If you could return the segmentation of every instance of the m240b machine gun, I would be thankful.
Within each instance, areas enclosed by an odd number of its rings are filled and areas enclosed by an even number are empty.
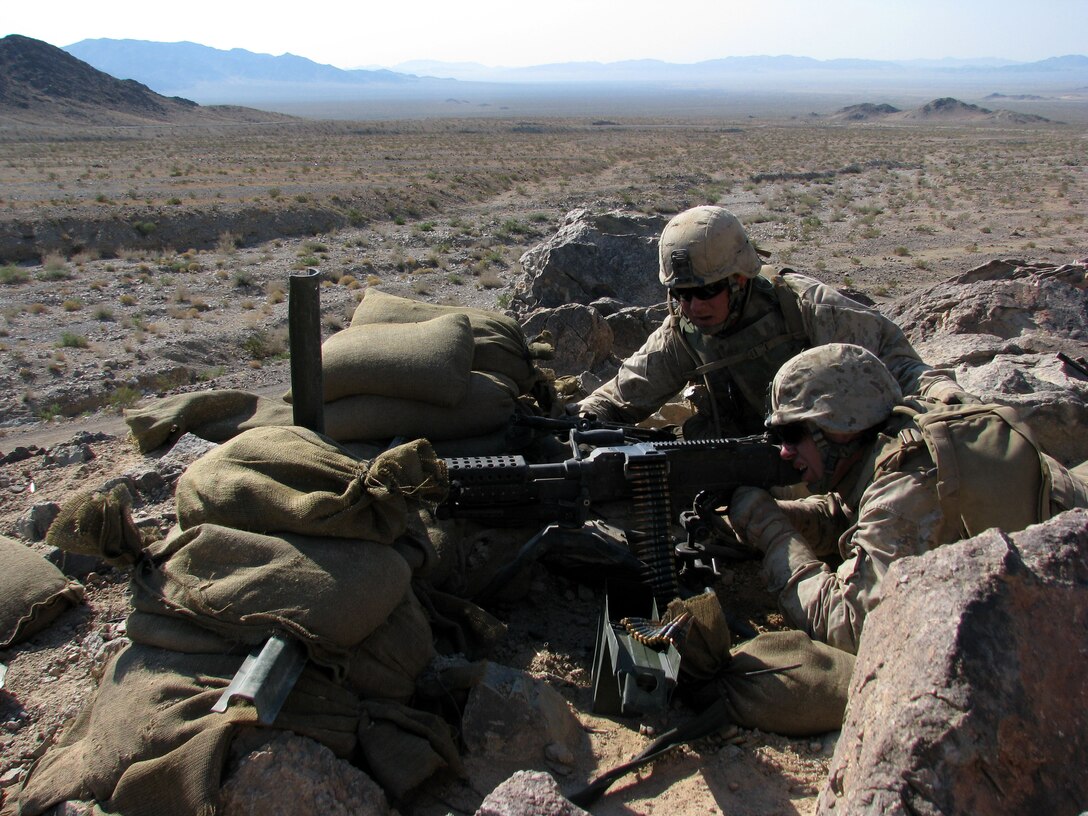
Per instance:
[[[438,509],[439,516],[469,518],[490,526],[541,526],[543,530],[528,543],[512,567],[519,567],[539,553],[534,548],[553,530],[582,530],[591,520],[618,521],[632,554],[644,564],[644,578],[658,600],[666,603],[678,592],[671,529],[683,511],[691,509],[697,496],[712,497],[710,504],[727,502],[733,491],[742,484],[769,487],[797,483],[797,472],[779,457],[779,449],[767,435],[692,441],[630,441],[622,429],[570,430],[571,457],[558,463],[530,464],[519,455],[450,458],[446,460],[451,487],[448,498]],[[497,580],[511,575],[505,571]]]
[[[476,599],[483,602],[565,533],[578,533],[615,546],[629,556],[639,570],[638,591],[615,591],[615,584],[606,589],[595,649],[593,669],[594,710],[600,713],[636,714],[660,710],[666,705],[677,680],[680,656],[671,642],[664,650],[651,648],[623,626],[635,618],[658,619],[658,610],[679,594],[677,559],[671,529],[683,514],[701,516],[706,510],[727,502],[735,489],[743,484],[770,487],[797,483],[797,472],[780,458],[779,450],[767,435],[699,441],[633,441],[624,429],[565,427],[570,436],[571,457],[559,463],[530,464],[517,455],[446,459],[451,488],[448,498],[438,509],[439,516],[469,518],[491,526],[541,526],[510,564],[498,573]],[[685,550],[691,555],[691,526]],[[601,524],[619,518],[619,527]]]

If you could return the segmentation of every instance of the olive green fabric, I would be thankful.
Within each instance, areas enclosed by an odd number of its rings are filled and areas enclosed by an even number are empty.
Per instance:
[[[115,566],[126,567],[138,558],[143,548],[142,538],[132,519],[130,510],[132,497],[125,485],[118,485],[108,491],[90,490],[78,492],[66,500],[46,535],[46,543],[71,553],[98,557]]]
[[[252,429],[215,448],[193,463],[180,477],[176,490],[178,522],[183,529],[206,523],[255,532],[279,532],[361,539],[389,544],[405,530],[410,505],[443,499],[449,489],[444,463],[436,457],[427,440],[417,440],[382,453],[371,462],[359,460],[323,436],[295,426]]]
[[[854,655],[813,640],[807,634],[797,631],[763,633],[733,649],[728,667],[717,683],[731,721],[741,726],[794,737],[808,736],[840,729],[847,701],[849,684],[855,661]]]
[[[65,610],[81,602],[84,596],[84,589],[78,582],[69,579],[55,566],[40,555],[21,543],[0,535],[0,648],[7,648],[26,639],[47,627]]]
[[[370,775],[397,801],[437,771],[447,767],[459,774],[463,773],[462,763],[446,721],[435,715],[382,700],[363,700],[358,734],[360,747],[365,758]]]
[[[287,633],[302,642],[312,660],[331,669],[336,680],[346,678],[352,650],[383,624],[409,591],[411,572],[405,560],[390,547],[369,541],[311,537],[292,534],[277,536],[257,534],[211,524],[204,524],[185,530],[177,530],[148,548],[148,557],[137,564],[131,576],[135,592],[143,596],[143,608],[186,619],[226,639],[254,645],[263,642],[273,631]]]
[[[533,363],[534,355],[543,356],[547,351],[529,346],[518,321],[501,313],[465,307],[434,305],[388,294],[370,287],[352,317],[351,325],[420,323],[447,314],[464,314],[470,322],[474,343],[472,370],[502,374],[516,384],[516,394],[530,393],[540,376]]]
[[[719,600],[714,592],[705,592],[687,599],[676,599],[669,603],[664,619],[670,621],[678,619],[684,613],[693,618],[686,635],[678,648],[681,657],[680,670],[684,675],[697,680],[705,680],[717,676],[730,660],[731,635]]]
[[[468,317],[462,314],[450,313],[417,323],[373,323],[351,326],[328,337],[321,346],[324,402],[329,402],[346,396],[369,394],[415,400],[447,408],[457,406],[467,394],[474,353],[474,345]]]
[[[325,432],[329,437],[341,441],[423,437],[435,442],[484,436],[504,431],[516,408],[517,385],[501,374],[472,372],[468,394],[460,404],[452,408],[444,408],[425,402],[375,395],[357,395],[326,403],[324,409]]]
[[[124,411],[124,417],[134,441],[141,452],[150,451],[175,441],[187,432],[212,442],[222,442],[249,428],[290,425],[294,424],[293,407],[281,400],[264,397],[249,392],[226,389],[215,389],[208,391],[173,395]]]
[[[233,706],[221,714],[210,711],[242,662],[243,656],[181,654],[134,644],[121,651],[107,666],[95,696],[64,735],[32,769],[16,799],[20,816],[37,816],[64,800],[96,800],[105,810],[132,816],[206,816],[215,812],[217,797],[231,739],[239,725],[256,723],[256,712],[250,705]],[[343,757],[355,748],[359,717],[359,702],[312,667],[304,671],[272,727],[289,729],[322,742]]]

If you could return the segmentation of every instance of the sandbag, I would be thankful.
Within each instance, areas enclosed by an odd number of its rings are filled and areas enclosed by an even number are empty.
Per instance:
[[[379,395],[423,402],[447,408],[458,405],[467,394],[474,353],[474,345],[468,317],[462,314],[450,313],[417,323],[370,323],[350,326],[330,336],[321,346],[324,402],[359,394]],[[285,400],[292,401],[290,391]]]
[[[78,582],[69,579],[53,564],[21,543],[0,535],[0,647],[5,649],[28,638],[47,627],[65,610],[81,602],[84,596],[84,589]]]
[[[325,403],[324,416],[326,436],[339,441],[392,439],[398,437],[427,439],[436,442],[482,436],[498,432],[506,427],[515,410],[516,385],[501,375],[473,372],[470,377],[469,391],[463,402],[453,408],[446,409],[427,403],[374,395],[359,395]]]
[[[855,660],[853,655],[814,640],[799,630],[763,633],[733,649],[728,667],[718,682],[731,721],[745,728],[753,728],[792,737],[810,736],[839,729],[842,725],[847,700],[849,683]]]
[[[224,714],[210,711],[242,662],[243,656],[187,655],[133,644],[122,651],[107,665],[96,694],[71,727],[32,769],[17,799],[20,815],[38,816],[64,800],[95,800],[106,810],[131,816],[200,816],[214,812],[230,741],[239,726],[256,722],[256,711],[251,705],[232,705]],[[273,727],[292,730],[328,745],[339,756],[347,756],[355,746],[360,711],[357,700],[309,666],[296,683]]]
[[[387,699],[407,704],[414,694],[416,678],[437,654],[434,646],[431,627],[426,614],[413,592],[408,592],[386,621],[352,651],[345,684],[362,697]]]
[[[366,699],[362,704],[358,735],[360,746],[371,775],[394,800],[400,799],[439,770],[447,767],[463,776],[464,769],[448,726],[440,716],[384,701]]]
[[[137,563],[132,575],[133,590],[141,595],[143,609],[155,608],[158,613],[186,619],[226,639],[252,645],[261,643],[276,630],[298,638],[313,661],[331,669],[337,682],[346,676],[352,650],[384,623],[409,590],[411,569],[391,547],[373,542],[286,534],[273,537],[210,524],[203,524],[186,530],[174,529],[166,538],[147,547],[148,557]]]
[[[131,516],[132,495],[122,483],[105,492],[94,489],[78,492],[65,501],[58,515],[47,532],[46,543],[66,552],[100,558],[112,565],[123,568],[132,564],[143,552],[142,537]]]
[[[141,452],[149,451],[175,441],[187,431],[210,442],[222,442],[249,428],[294,425],[293,407],[282,401],[259,396],[249,392],[227,389],[214,389],[209,391],[173,395],[124,411],[124,418],[130,430],[130,434]]]
[[[370,463],[358,460],[323,436],[295,426],[251,429],[215,448],[190,465],[178,480],[176,491],[178,523],[184,529],[207,523],[260,533],[274,532],[361,539],[389,544],[405,530],[410,503],[442,500],[449,488],[443,461],[436,458],[427,440],[416,440],[382,453]]]
[[[395,296],[370,287],[352,316],[351,325],[358,326],[379,323],[418,323],[448,314],[464,314],[470,322],[474,344],[472,370],[502,374],[517,383],[516,395],[529,393],[539,376],[532,361],[532,355],[520,325],[516,320],[500,313],[468,307],[435,305]]]

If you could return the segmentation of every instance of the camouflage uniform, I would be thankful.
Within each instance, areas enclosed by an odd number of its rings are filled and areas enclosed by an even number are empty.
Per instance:
[[[855,654],[866,616],[881,600],[881,582],[892,562],[975,534],[990,525],[1012,533],[1072,507],[1088,507],[1088,486],[1036,448],[1025,448],[1027,460],[1001,461],[993,470],[992,480],[1001,487],[980,494],[978,479],[961,485],[965,503],[954,515],[938,493],[939,471],[926,444],[904,444],[917,433],[917,421],[907,413],[891,412],[899,391],[890,379],[883,385],[840,364],[820,370],[820,356],[831,359],[839,347],[832,345],[804,353],[784,369],[773,385],[771,427],[809,420],[825,431],[844,432],[857,416],[871,424],[875,390],[884,390],[887,401],[873,409],[885,418],[890,417],[830,493],[793,501],[777,501],[761,489],[743,488],[734,495],[728,516],[739,536],[764,552],[763,571],[788,620],[813,638]],[[804,381],[789,399],[780,399],[782,379]],[[972,408],[984,423],[991,415],[992,405]],[[1009,427],[1031,439],[1017,422]],[[1050,499],[1049,507],[1041,507],[1040,496]],[[869,355],[872,371],[880,364]],[[806,359],[815,359],[816,365],[806,366]],[[824,558],[839,564],[833,568]]]
[[[852,343],[869,349],[888,366],[906,393],[946,400],[963,393],[951,377],[923,363],[901,330],[883,315],[850,299],[825,284],[793,271],[763,267],[759,276],[751,278],[739,320],[725,332],[711,337],[701,332],[679,313],[670,314],[638,351],[624,361],[615,377],[578,403],[578,410],[608,421],[637,423],[653,413],[691,382],[701,382],[690,397],[697,416],[685,423],[684,434],[690,438],[739,435],[762,432],[769,384],[781,366],[803,349],[832,342]]]

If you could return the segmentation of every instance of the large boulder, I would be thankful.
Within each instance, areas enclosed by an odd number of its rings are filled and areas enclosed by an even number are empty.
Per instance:
[[[608,320],[595,309],[584,305],[572,303],[557,308],[536,309],[522,323],[526,336],[537,336],[547,331],[554,348],[554,354],[548,364],[559,375],[573,374],[595,370],[610,357],[613,347],[614,336]]]
[[[998,259],[928,289],[895,302],[884,313],[901,326],[924,360],[935,366],[954,369],[959,383],[982,399],[1014,406],[1045,450],[1069,466],[1088,460],[1088,376],[1058,359],[1058,351],[1074,359],[1088,355],[1088,269],[1082,263],[1057,266]]]
[[[846,716],[817,814],[936,814],[1079,813],[1088,801],[1088,776],[1075,769],[1088,767],[1088,653],[1088,510],[1074,510],[1010,536],[992,529],[975,538],[896,562],[888,571],[882,603],[868,616],[852,679]]]
[[[574,303],[587,304],[600,298],[614,298],[630,305],[648,306],[662,301],[664,292],[658,280],[657,246],[659,235],[667,222],[663,217],[623,211],[594,214],[582,208],[568,213],[558,231],[551,238],[527,251],[520,260],[526,276],[516,285],[513,300],[517,311],[526,312],[539,307],[554,307]]]

